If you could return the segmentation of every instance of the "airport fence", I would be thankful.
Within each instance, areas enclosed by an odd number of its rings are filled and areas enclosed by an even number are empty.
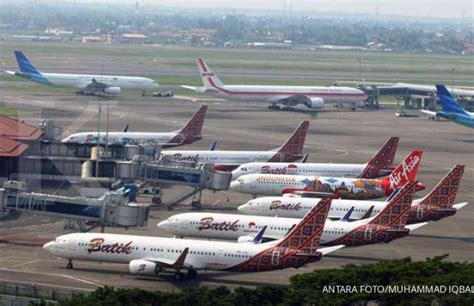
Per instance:
[[[75,295],[82,294],[88,294],[92,291],[86,290],[82,290],[78,288],[52,287],[54,286],[23,282],[12,282],[0,280],[0,305],[17,306],[29,305],[34,304],[42,300],[48,305],[55,305],[60,300],[69,299]]]

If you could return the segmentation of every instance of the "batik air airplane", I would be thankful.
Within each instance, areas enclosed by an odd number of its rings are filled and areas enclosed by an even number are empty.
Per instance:
[[[243,163],[247,163],[252,161],[271,162],[291,162],[299,160],[305,156],[302,153],[307,131],[309,126],[309,121],[303,121],[299,126],[281,147],[267,151],[234,151],[212,150],[165,150],[161,152],[164,156],[173,156],[174,159],[179,160],[185,160],[210,163],[214,164],[215,169],[224,171],[234,169]]]
[[[298,175],[331,176],[355,178],[374,178],[388,174],[394,169],[392,165],[398,145],[399,137],[390,137],[368,163],[362,164],[319,163],[282,163],[272,162],[268,163],[257,162],[247,163],[240,166],[231,172],[233,181],[243,175],[255,173],[262,174],[275,174]]]
[[[202,105],[181,129],[171,132],[128,132],[128,127],[122,132],[108,132],[108,144],[148,144],[159,145],[163,147],[170,147],[190,144],[201,139],[202,135],[201,133],[204,121],[205,115],[207,111],[207,105]],[[63,143],[97,143],[97,132],[81,132],[73,134],[62,140]],[[105,144],[107,141],[106,133],[103,132],[100,136],[99,144]]]
[[[428,194],[420,199],[414,200],[410,209],[407,224],[411,224],[432,221],[436,221],[453,215],[460,209],[468,204],[467,202],[454,204],[464,170],[465,165],[456,165]],[[275,217],[274,216],[286,218],[301,218],[318,203],[319,198],[309,198],[297,197],[292,196],[274,197],[264,197],[253,199],[238,207],[239,212],[249,215]],[[386,207],[389,201],[365,201],[355,200],[333,199],[328,218],[335,219],[343,218],[353,207],[350,220],[357,220],[370,217],[379,213]]]
[[[158,88],[158,84],[153,80],[145,77],[125,76],[95,75],[74,74],[54,73],[44,73],[39,71],[27,58],[21,51],[14,51],[20,70],[19,72],[10,71],[6,71],[7,74],[18,76],[43,85],[58,87],[74,88],[78,89],[77,94],[93,95],[94,94],[114,96],[119,95],[122,89],[140,90],[144,96],[146,90]]]
[[[288,109],[296,105],[301,104],[311,109],[321,109],[327,103],[349,104],[353,105],[353,110],[357,104],[362,104],[367,98],[363,91],[353,88],[345,87],[298,86],[276,86],[254,85],[224,85],[217,76],[204,61],[202,58],[198,58],[197,63],[204,87],[181,86],[185,88],[201,93],[209,94],[213,96],[229,100],[268,103],[270,109],[280,109],[279,103]]]
[[[263,239],[280,239],[298,223],[300,219],[273,217],[253,216],[233,214],[203,213],[184,213],[169,217],[167,220],[161,222],[157,226],[176,236],[185,237],[195,237],[215,239],[229,239],[241,242],[252,241],[255,234],[265,227],[266,229],[262,236]],[[326,220],[321,238],[321,245],[341,245],[350,246],[363,245],[382,242],[388,242],[406,236],[409,232],[426,224],[422,223],[406,226],[408,214],[416,187],[416,183],[410,181],[402,188],[376,216],[362,220],[350,222],[345,221],[351,217],[347,216],[343,220],[337,221]]]
[[[320,260],[322,256],[339,249],[345,246],[335,246],[327,248],[319,248],[319,242],[326,218],[330,207],[331,199],[324,199],[316,206],[287,234],[283,238],[273,242],[263,243],[258,243],[265,230],[264,227],[254,240],[246,243],[223,242],[155,237],[97,233],[77,233],[60,236],[44,245],[43,249],[56,256],[68,259],[67,268],[72,269],[74,260],[123,263],[129,265],[130,273],[138,275],[155,275],[164,270],[170,270],[175,271],[175,279],[183,279],[182,270],[187,270],[188,276],[195,277],[198,270],[219,270],[239,272],[257,272],[299,267]]]
[[[411,180],[415,180],[419,165],[421,161],[422,151],[413,151],[404,159],[390,175],[375,179],[353,178],[326,177],[293,175],[261,174],[252,174],[244,175],[231,183],[230,190],[253,195],[281,195],[291,193],[308,195],[309,196],[334,196],[346,199],[374,199],[389,196],[396,189],[402,186],[407,182]],[[424,186],[420,183],[417,183],[417,190],[423,190]]]

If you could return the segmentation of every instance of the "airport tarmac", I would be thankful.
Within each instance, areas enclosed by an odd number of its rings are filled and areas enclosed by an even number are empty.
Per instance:
[[[423,149],[424,153],[418,178],[429,190],[456,164],[466,164],[466,170],[456,202],[474,202],[474,134],[472,130],[449,122],[429,120],[425,117],[413,118],[397,118],[394,109],[353,111],[327,108],[320,112],[308,111],[303,108],[296,112],[268,111],[266,105],[248,104],[215,100],[193,102],[179,99],[130,97],[126,96],[110,101],[110,126],[113,131],[121,130],[128,123],[131,131],[171,131],[181,127],[202,102],[208,104],[209,108],[203,130],[204,139],[181,149],[208,149],[213,140],[217,140],[219,149],[254,150],[272,149],[281,145],[301,121],[307,120],[311,122],[305,146],[305,152],[310,154],[309,162],[335,162],[362,163],[368,160],[389,136],[401,136],[396,158],[397,163],[413,149]],[[0,281],[27,281],[54,288],[91,290],[99,286],[132,287],[155,290],[159,289],[168,291],[200,286],[259,286],[267,284],[287,285],[291,276],[316,269],[339,267],[348,263],[358,264],[371,263],[389,259],[411,257],[415,260],[446,254],[453,261],[474,261],[473,249],[474,237],[474,209],[471,203],[454,216],[428,225],[418,230],[408,237],[383,245],[374,245],[340,250],[305,268],[250,274],[240,274],[210,271],[201,273],[196,280],[174,281],[172,273],[150,278],[130,276],[127,265],[76,261],[74,270],[65,270],[65,262],[43,251],[40,247],[14,244],[0,244]],[[27,111],[32,115],[26,120],[52,119],[64,128],[64,134],[89,130],[96,128],[97,99],[65,94],[18,94],[3,87],[0,106]],[[40,240],[51,239],[65,233],[61,220],[53,219],[46,223],[43,216],[22,216],[18,219],[27,218],[21,223],[9,222],[8,226],[0,226],[0,236],[16,235],[35,236]],[[161,236],[169,236],[157,229],[156,224],[172,214],[191,210],[188,200],[176,210],[170,212],[165,206],[182,193],[185,187],[176,187],[164,191],[163,205],[153,209],[147,228],[123,230],[106,228],[106,232]],[[229,192],[214,192],[205,191],[203,197],[203,209],[237,214],[235,208],[248,200],[250,196]],[[106,103],[102,100],[103,110],[103,129],[105,124]]]

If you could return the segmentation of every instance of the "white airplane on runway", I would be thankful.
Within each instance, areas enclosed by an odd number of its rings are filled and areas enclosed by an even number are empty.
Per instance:
[[[44,245],[43,249],[57,256],[68,259],[67,268],[72,269],[73,265],[72,260],[124,263],[129,264],[130,273],[141,275],[155,275],[166,269],[175,271],[175,279],[183,279],[183,274],[179,271],[187,269],[189,277],[195,277],[198,270],[219,270],[239,272],[256,272],[290,268],[298,268],[306,264],[320,260],[324,255],[344,247],[339,245],[327,248],[318,249],[320,238],[332,199],[324,199],[316,206],[286,235],[278,241],[266,243],[259,243],[265,228],[251,241],[244,243],[223,242],[142,236],[96,233],[77,233],[60,236]]]
[[[174,159],[179,160],[185,160],[210,163],[214,164],[216,170],[230,170],[234,169],[243,163],[247,163],[252,161],[273,162],[290,162],[302,159],[304,157],[302,153],[307,131],[309,125],[309,121],[303,121],[299,126],[281,147],[272,150],[264,151],[234,151],[212,150],[165,150],[161,152],[164,156],[173,156]]]
[[[300,219],[229,214],[224,214],[209,212],[201,213],[184,213],[172,216],[158,224],[157,227],[177,236],[184,237],[194,237],[214,239],[229,239],[244,242],[252,241],[254,237],[262,228],[267,227],[262,236],[263,239],[280,239],[298,223]],[[346,222],[350,217],[350,212],[340,221],[326,221],[321,239],[321,245],[337,245],[342,244],[349,246],[362,245],[381,242],[388,242],[406,236],[411,230],[427,224],[425,223],[405,226],[417,183],[410,181],[393,197],[377,215],[371,218],[350,222]]]
[[[393,169],[392,165],[398,145],[399,137],[390,137],[369,162],[364,164],[319,163],[291,163],[269,162],[255,162],[243,164],[231,172],[233,181],[243,175],[256,173],[261,174],[274,174],[297,175],[331,176],[357,178],[373,178],[384,175],[389,174]]]
[[[205,115],[207,111],[207,105],[202,105],[195,113],[182,129],[171,132],[128,132],[128,127],[122,132],[108,132],[108,144],[148,144],[159,145],[163,147],[167,147],[178,146],[186,144],[190,144],[201,139],[202,137],[201,133],[204,121]],[[92,143],[97,144],[97,132],[81,132],[70,135],[61,141],[64,143]],[[107,141],[106,133],[104,132],[100,134],[99,144],[105,144]]]
[[[209,94],[213,96],[225,99],[238,101],[261,102],[269,104],[269,109],[280,109],[279,103],[289,110],[294,105],[302,104],[311,109],[321,109],[326,103],[351,104],[354,111],[358,104],[362,104],[367,98],[364,92],[358,89],[347,87],[339,87],[333,86],[329,87],[317,86],[277,86],[255,85],[224,85],[205,62],[201,57],[197,61],[204,87],[195,87],[183,85],[182,87],[192,90],[196,92]]]
[[[5,72],[9,74],[28,79],[39,84],[58,87],[66,87],[80,89],[75,93],[80,94],[91,95],[96,94],[103,95],[116,96],[120,94],[122,89],[141,90],[143,96],[146,90],[158,88],[159,85],[152,79],[143,77],[125,76],[95,75],[74,74],[54,73],[42,73],[33,65],[21,51],[14,51],[20,70],[19,72],[9,71]]]
[[[409,213],[407,224],[432,221],[436,221],[454,214],[468,203],[464,202],[455,205],[455,200],[463,174],[465,165],[456,165],[428,194],[420,199],[414,200]],[[301,218],[312,208],[313,208],[320,199],[316,198],[307,198],[290,195],[291,196],[267,197],[263,197],[250,200],[246,203],[238,207],[238,211],[248,215],[291,218]],[[384,201],[369,201],[338,199],[333,199],[328,218],[335,219],[341,219],[352,207],[354,208],[351,214],[351,220],[357,220],[369,217],[382,211],[388,203],[388,200]]]
[[[230,190],[253,195],[266,195],[301,194],[316,196],[337,196],[346,199],[373,199],[388,196],[396,189],[402,186],[408,181],[415,180],[418,169],[422,156],[422,151],[413,151],[396,167],[390,175],[383,177],[373,179],[357,178],[347,178],[299,175],[263,174],[248,174],[242,176],[230,184]],[[417,191],[425,188],[420,182],[417,186]]]

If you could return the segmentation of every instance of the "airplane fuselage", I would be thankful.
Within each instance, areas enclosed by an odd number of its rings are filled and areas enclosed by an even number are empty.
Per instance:
[[[187,137],[178,133],[172,133],[174,132],[166,133],[140,132],[108,132],[108,144],[150,144],[164,146],[180,145],[185,143],[191,143],[201,138],[195,136]],[[63,143],[92,143],[96,144],[98,138],[97,132],[82,132],[73,134],[62,140]],[[99,144],[105,144],[107,141],[107,137],[106,132],[102,131],[100,135],[100,139]]]

